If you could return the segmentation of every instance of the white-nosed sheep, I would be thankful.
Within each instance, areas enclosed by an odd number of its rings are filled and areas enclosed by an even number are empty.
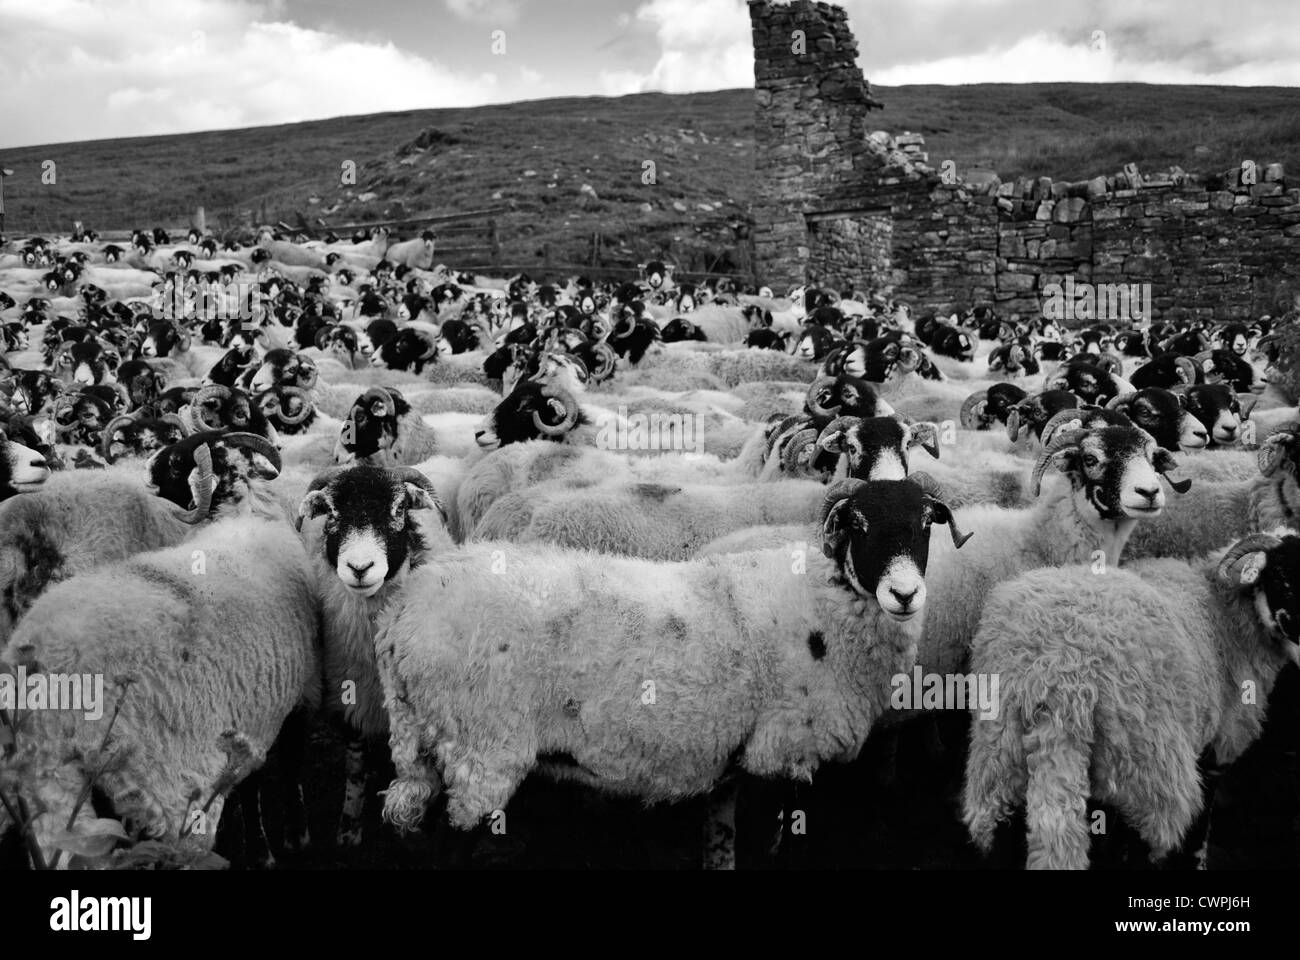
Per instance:
[[[754,774],[808,779],[823,761],[855,757],[888,701],[889,679],[912,662],[916,613],[925,604],[924,565],[931,522],[948,523],[951,514],[920,481],[849,481],[832,486],[822,505],[825,557],[810,557],[805,571],[784,551],[666,564],[554,549],[472,545],[433,557],[411,577],[381,616],[374,647],[391,725],[390,742],[398,778],[386,792],[385,817],[405,829],[417,824],[432,793],[445,782],[451,824],[467,830],[504,805],[533,768],[650,802],[675,800],[711,790],[734,764]]]
[[[940,542],[930,556],[930,598],[917,660],[925,672],[944,674],[962,671],[987,593],[998,583],[1035,568],[1097,561],[1098,555],[1107,566],[1116,567],[1135,526],[1160,513],[1166,501],[1160,478],[1177,466],[1171,454],[1138,428],[1114,426],[1080,430],[1059,430],[1039,456],[1031,476],[1030,492],[1039,499],[1033,507],[1019,510],[984,506],[964,507],[954,513],[961,528],[984,534],[973,549],[959,555]],[[1049,465],[1058,461],[1066,476],[1049,484],[1039,497],[1039,483]],[[1187,481],[1171,481],[1181,491]]]
[[[1268,697],[1280,668],[1300,660],[1300,537],[1253,534],[1208,558],[1190,562],[1168,559],[1142,561],[1099,575],[1090,566],[1036,571],[997,587],[990,596],[971,653],[971,671],[1000,676],[1000,705],[996,717],[974,719],[964,795],[964,818],[977,845],[988,851],[996,826],[1023,802],[1027,812],[1029,868],[1086,868],[1089,861],[1088,798],[1113,804],[1160,858],[1177,847],[1204,803],[1197,758],[1209,747],[1217,764],[1233,762],[1259,736]]]
[[[1131,537],[1125,554],[1127,558],[1148,557],[1192,557],[1247,533],[1271,529],[1279,525],[1296,526],[1300,523],[1300,487],[1297,483],[1297,439],[1300,435],[1300,422],[1292,422],[1263,440],[1257,454],[1258,473],[1251,479],[1233,481],[1196,483],[1191,491],[1162,514],[1139,526]],[[1203,454],[1204,458],[1233,455],[1227,452],[1221,454]]]
[[[362,466],[326,471],[312,480],[300,506],[300,519],[307,519],[303,535],[312,563],[322,606],[323,663],[326,709],[340,710],[349,733],[345,793],[337,839],[342,846],[360,843],[366,742],[383,737],[388,727],[374,661],[373,635],[376,615],[408,575],[424,561],[426,554],[451,547],[442,523],[430,521],[429,511],[443,508],[428,478],[412,468],[385,469]]]

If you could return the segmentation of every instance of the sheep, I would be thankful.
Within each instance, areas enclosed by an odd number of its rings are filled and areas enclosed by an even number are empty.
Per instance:
[[[80,797],[91,775],[105,804],[135,838],[177,840],[200,800],[212,792],[229,767],[220,736],[230,729],[250,742],[255,756],[270,747],[293,711],[313,709],[319,698],[318,613],[313,583],[305,552],[283,519],[244,518],[215,523],[184,545],[140,555],[82,574],[50,588],[24,616],[3,654],[5,661],[48,673],[135,677],[136,685],[121,692],[113,710],[94,720],[78,712],[33,711],[26,715],[35,752],[17,788],[35,799],[43,813],[33,824],[37,847],[54,859],[61,829],[93,822],[100,814]],[[208,812],[214,828],[190,835],[211,846],[225,798],[217,797]],[[95,773],[110,717],[114,717],[109,751],[117,761]],[[0,814],[0,833],[8,826]]]
[[[432,455],[439,447],[433,430],[412,410],[399,390],[373,386],[355,400],[344,421],[334,453],[337,463],[363,462],[391,465],[412,465]]]
[[[367,464],[330,470],[312,479],[298,507],[298,523],[311,560],[322,609],[323,669],[327,708],[341,710],[348,737],[345,796],[335,839],[340,846],[360,844],[367,742],[385,736],[388,726],[374,660],[373,633],[375,616],[413,569],[419,568],[428,554],[451,546],[443,525],[432,521],[428,511],[444,509],[436,490],[424,474],[409,467],[385,469]]]
[[[996,825],[1023,801],[1028,823],[1029,869],[1084,869],[1089,863],[1088,797],[1113,804],[1146,841],[1156,861],[1176,848],[1205,804],[1197,758],[1208,747],[1216,764],[1231,764],[1259,736],[1270,691],[1282,666],[1300,662],[1300,536],[1255,534],[1196,561],[1149,560],[1098,576],[1089,566],[1035,571],[994,588],[972,646],[971,671],[1000,676],[1000,706],[996,717],[974,720],[963,797],[963,817],[977,846],[989,851]]]
[[[816,366],[796,357],[772,351],[748,350],[741,348],[708,353],[678,353],[661,349],[648,351],[639,365],[640,370],[656,370],[671,361],[675,373],[686,371],[709,374],[718,378],[725,386],[733,386],[744,382],[762,380],[797,380],[808,382],[812,380],[816,371]],[[652,378],[646,385],[656,385]]]
[[[476,540],[508,540],[519,543],[541,542],[657,560],[682,560],[690,558],[700,546],[731,530],[760,523],[811,522],[825,488],[819,481],[787,480],[775,483],[711,484],[631,483],[576,488],[552,483],[501,496],[486,510],[472,532]]]
[[[1192,491],[1160,515],[1139,525],[1130,538],[1126,550],[1126,557],[1172,557],[1189,558],[1238,536],[1283,525],[1300,526],[1300,486],[1297,482],[1297,466],[1300,456],[1297,440],[1300,435],[1300,421],[1295,421],[1263,439],[1257,454],[1258,474],[1248,479],[1215,483],[1197,483]]]
[[[119,467],[96,472],[64,471],[53,476],[40,490],[0,503],[0,642],[7,640],[21,616],[48,586],[107,562],[120,560],[137,553],[172,546],[195,535],[198,524],[213,517],[253,515],[277,518],[285,509],[260,482],[278,475],[280,463],[276,450],[255,434],[197,434],[152,456],[144,469],[152,490]],[[214,465],[213,474],[197,492],[196,452],[205,444]]]
[[[9,439],[4,430],[0,430],[0,503],[16,495],[37,490],[50,478],[51,471],[46,458],[23,444]]]
[[[519,492],[538,484],[552,482],[578,488],[589,486],[592,478],[598,476],[603,483],[740,483],[757,478],[761,451],[761,436],[756,436],[743,454],[732,460],[723,460],[707,454],[664,453],[653,457],[624,456],[621,452],[536,440],[506,445],[493,451],[468,467],[458,486],[453,513],[463,534],[456,539],[469,539],[491,505],[506,493]]]
[[[1038,503],[1026,510],[974,505],[956,510],[955,517],[963,528],[990,532],[970,554],[960,556],[938,544],[930,559],[929,588],[933,602],[927,609],[917,660],[926,672],[953,673],[960,671],[979,620],[983,599],[994,585],[1032,568],[1095,561],[1098,550],[1106,565],[1116,566],[1134,527],[1163,511],[1166,499],[1159,480],[1178,466],[1171,453],[1138,428],[1130,426],[1109,426],[1094,429],[1059,429],[1036,459],[1030,479],[1030,491]],[[1059,460],[1067,478],[1052,484],[1040,498],[1040,484],[1048,467]],[[1169,480],[1176,491],[1185,492],[1191,482]]]
[[[736,766],[753,774],[809,780],[821,762],[854,758],[887,703],[889,678],[911,664],[917,614],[925,605],[924,571],[930,524],[952,519],[935,488],[918,481],[847,481],[830,488],[822,504],[823,555],[810,556],[806,572],[794,572],[785,550],[665,564],[549,548],[503,549],[494,544],[470,545],[428,559],[380,614],[374,649],[391,726],[390,745],[397,776],[385,793],[384,816],[401,830],[414,829],[439,783],[446,785],[450,825],[466,831],[506,803],[531,769],[655,803],[707,793]],[[720,866],[735,863],[729,849],[718,851]],[[664,703],[658,710],[644,696],[648,688]]]

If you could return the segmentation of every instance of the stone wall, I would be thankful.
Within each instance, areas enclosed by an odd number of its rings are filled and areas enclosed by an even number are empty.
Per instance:
[[[991,302],[1006,314],[1039,315],[1045,290],[1068,279],[1097,284],[1149,284],[1155,317],[1247,318],[1259,313],[1278,283],[1300,282],[1300,189],[1288,188],[1281,165],[1248,164],[1223,174],[1196,178],[1178,168],[1148,176],[1131,165],[1117,175],[1070,183],[1045,177],[1004,182],[991,175],[963,178],[960,170],[935,170],[918,134],[868,133],[868,112],[878,105],[856,62],[856,43],[841,7],[801,0],[786,4],[749,0],[755,50],[757,191],[754,206],[754,252],[757,278],[779,290],[805,281],[879,292],[919,307],[944,311]]]

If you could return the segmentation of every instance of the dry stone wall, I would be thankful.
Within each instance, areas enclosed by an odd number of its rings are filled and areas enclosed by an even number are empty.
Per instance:
[[[1250,160],[1225,173],[1195,177],[1178,168],[1148,175],[1131,165],[1122,172],[1078,182],[1022,178],[1004,182],[992,174],[966,176],[951,164],[932,165],[919,134],[872,132],[869,113],[879,106],[856,63],[857,47],[844,9],[825,2],[750,0],[756,79],[756,191],[753,240],[757,278],[778,290],[804,282],[883,293],[919,308],[949,310],[990,302],[1005,314],[1039,315],[1046,297],[1064,283],[1145,286],[1156,318],[1191,316],[1223,320],[1255,317],[1279,282],[1300,280],[1300,189],[1288,186],[1281,166]]]

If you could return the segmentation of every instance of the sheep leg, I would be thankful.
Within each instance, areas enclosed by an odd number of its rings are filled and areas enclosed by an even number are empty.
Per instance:
[[[358,846],[362,838],[362,820],[366,781],[366,741],[360,733],[349,727],[347,733],[345,760],[345,793],[336,836],[336,844],[341,847]]]
[[[1086,803],[1090,788],[1088,772],[1089,760],[1084,748],[1072,738],[1070,733],[1056,726],[1047,717],[1042,717],[1025,738],[1028,775],[1026,802],[1028,837],[1027,869],[1086,869],[1089,863],[1090,841],[1086,815]]]
[[[1187,750],[1175,750],[1172,763],[1154,763],[1134,790],[1129,791],[1117,804],[1122,814],[1138,832],[1150,848],[1149,860],[1153,863],[1159,862],[1177,848],[1203,807],[1203,798],[1195,761]]]
[[[992,851],[997,827],[1011,817],[1023,801],[1027,784],[1021,725],[1016,721],[1013,711],[1005,711],[999,721],[982,721],[972,724],[963,795],[963,819],[976,846],[987,855]]]
[[[308,736],[306,715],[301,711],[295,711],[286,720],[281,731],[281,786],[283,794],[284,815],[283,834],[285,848],[293,850],[305,850],[310,844],[310,834],[302,784]]]
[[[236,788],[236,794],[241,814],[242,828],[243,854],[246,865],[259,869],[272,869],[275,865],[275,859],[265,832],[261,807],[261,794],[265,779],[263,771],[258,769],[247,777]]]
[[[708,870],[735,870],[735,826],[738,778],[719,786],[708,798],[704,828],[704,868]]]

